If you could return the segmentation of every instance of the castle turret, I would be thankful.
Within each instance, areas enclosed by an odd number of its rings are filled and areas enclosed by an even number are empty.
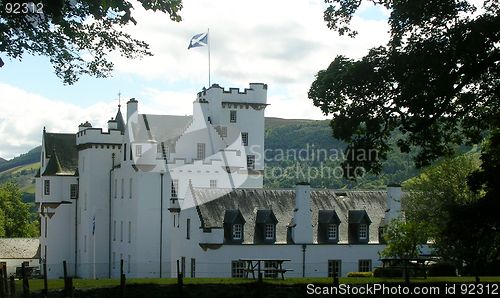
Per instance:
[[[135,98],[131,98],[127,103],[127,123],[133,114],[138,112],[138,102]]]

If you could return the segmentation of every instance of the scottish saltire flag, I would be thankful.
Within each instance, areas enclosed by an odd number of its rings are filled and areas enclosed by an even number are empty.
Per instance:
[[[208,41],[208,32],[199,34],[193,36],[188,47],[188,49],[192,48],[193,47],[197,47],[206,46]]]

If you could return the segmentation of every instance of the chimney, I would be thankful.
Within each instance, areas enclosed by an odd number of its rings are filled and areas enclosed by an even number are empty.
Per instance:
[[[87,129],[88,128],[92,128],[92,126],[87,120],[85,123],[81,123],[78,128],[79,128],[78,131],[80,132]]]
[[[401,213],[401,201],[403,194],[401,187],[401,185],[397,184],[388,184],[387,189],[387,208],[385,218],[386,223],[390,222],[390,220],[391,220],[398,217]]]
[[[128,122],[132,115],[133,115],[138,112],[138,102],[135,98],[131,98],[127,103],[127,117],[126,121],[128,124]]]
[[[302,244],[308,244],[313,242],[313,238],[312,217],[310,190],[310,184],[303,182],[305,183],[297,183],[295,193],[295,209],[294,211],[292,237],[294,242]]]

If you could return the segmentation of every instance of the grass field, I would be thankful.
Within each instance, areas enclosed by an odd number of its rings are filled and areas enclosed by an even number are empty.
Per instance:
[[[242,284],[256,282],[252,279],[228,278],[184,278],[184,284]],[[111,287],[119,286],[119,279],[100,279],[96,280],[88,279],[74,279],[73,284],[76,289],[92,288]],[[279,280],[265,279],[264,282],[279,285],[294,285],[314,283],[315,284],[332,284],[332,278],[289,278],[291,279]],[[401,283],[405,280],[401,278],[373,278],[351,277],[349,278],[340,278],[340,283],[353,284],[380,283]],[[440,282],[457,283],[469,283],[475,281],[474,277],[431,277],[427,278],[412,278],[411,283],[436,283]],[[135,284],[152,284],[161,285],[176,284],[177,278],[131,278],[126,281],[126,285]],[[43,289],[43,280],[39,279],[34,279],[29,281],[31,291],[38,291]],[[65,286],[62,279],[48,280],[48,285],[49,289],[61,289]],[[500,276],[494,277],[481,277],[481,282],[500,282]],[[16,283],[16,287],[21,288],[22,284],[19,279]]]

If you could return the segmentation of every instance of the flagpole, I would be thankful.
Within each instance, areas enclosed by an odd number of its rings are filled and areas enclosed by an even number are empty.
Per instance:
[[[211,68],[210,70],[211,65],[210,60],[210,40],[211,38],[209,34],[209,27],[207,31],[207,36],[208,54],[208,75],[209,83],[208,88],[210,88],[211,84],[211,80],[210,76]]]

